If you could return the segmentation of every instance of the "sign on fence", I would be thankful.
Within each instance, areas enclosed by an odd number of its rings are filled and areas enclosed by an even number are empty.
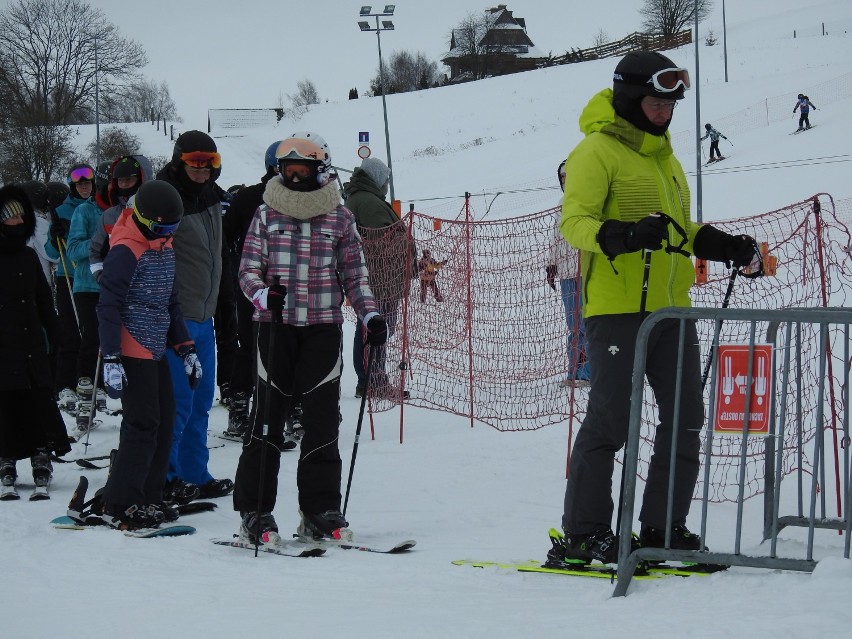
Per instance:
[[[745,425],[749,435],[769,435],[769,417],[772,393],[771,383],[773,353],[771,344],[754,344],[751,377],[748,376],[749,370],[748,356],[750,347],[746,344],[719,344],[717,352],[716,408],[714,426],[714,432],[721,434],[743,434]],[[750,392],[749,415],[746,419],[746,402]]]

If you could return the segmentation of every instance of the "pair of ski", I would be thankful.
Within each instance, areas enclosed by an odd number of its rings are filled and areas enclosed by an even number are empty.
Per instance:
[[[466,560],[456,560],[451,563],[458,566],[468,566],[480,568],[493,568],[528,573],[540,573],[579,577],[602,578],[614,581],[617,575],[617,568],[602,564],[574,564],[566,563],[561,566],[550,566],[535,560],[530,560],[522,562],[509,562]],[[688,577],[698,575],[707,575],[725,568],[721,566],[706,568],[699,565],[650,564],[634,573],[633,579],[644,580],[674,577]]]
[[[0,501],[14,501],[20,499],[20,494],[17,489],[16,485],[0,487]],[[40,501],[50,499],[50,496],[48,486],[35,486],[29,497],[29,501]]]
[[[273,542],[257,545],[257,551],[283,556],[294,557],[315,557],[322,556],[329,549],[356,550],[365,552],[385,554],[398,554],[409,550],[417,544],[414,540],[407,540],[396,542],[387,542],[380,540],[320,540],[298,537],[289,540],[281,538],[276,534]],[[255,545],[237,535],[230,539],[212,539],[214,544],[255,551]]]
[[[722,157],[717,158],[719,159],[714,159],[708,160],[709,161],[704,164],[704,168],[718,163],[726,159],[727,159],[727,155]]]
[[[811,126],[807,127],[800,128],[789,134],[791,135],[796,135],[802,132],[815,128],[816,125],[809,125]]]

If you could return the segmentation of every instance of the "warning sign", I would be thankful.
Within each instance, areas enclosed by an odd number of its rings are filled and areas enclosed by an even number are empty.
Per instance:
[[[749,369],[748,360],[750,345],[734,344],[719,344],[717,352],[718,364],[718,377],[716,381],[716,407],[714,425],[714,432],[722,434],[742,434],[745,424],[749,435],[769,435],[769,417],[772,393],[771,385],[773,365],[772,344],[755,344],[753,351],[752,376],[748,376]],[[750,396],[749,413],[746,417],[746,403]]]

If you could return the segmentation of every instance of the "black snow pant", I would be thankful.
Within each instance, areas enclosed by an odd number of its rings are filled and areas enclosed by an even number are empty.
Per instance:
[[[799,126],[798,124],[799,129],[806,128],[804,127],[810,128],[809,116],[809,112],[801,111],[800,113]]]
[[[77,380],[85,376],[94,381],[98,357],[99,345],[99,324],[96,309],[99,299],[99,293],[90,292],[75,293],[74,297],[81,330],[80,346],[77,355]],[[98,386],[103,389],[102,375],[98,375]]]
[[[77,361],[81,338],[81,332],[78,324],[73,296],[68,287],[73,287],[73,278],[68,279],[64,276],[56,276],[56,303],[60,332],[60,340],[56,362],[56,369],[55,390],[58,392],[66,388],[75,389],[77,384]]]
[[[165,355],[160,361],[121,357],[127,379],[122,392],[123,417],[120,432],[118,452],[112,467],[104,494],[104,506],[114,514],[120,509],[126,509],[129,505],[154,504],[161,503],[171,449],[175,410],[175,405],[170,368]]]
[[[711,159],[714,157],[721,157],[721,153],[719,149],[719,140],[711,140],[709,154]]]
[[[625,445],[628,434],[632,372],[637,333],[641,322],[641,314],[630,314],[594,316],[586,319],[591,385],[587,414],[578,432],[570,457],[562,523],[566,532],[584,534],[611,528],[613,511],[612,482],[615,455]],[[679,320],[663,320],[652,332],[648,344],[646,376],[656,399],[659,420],[639,518],[641,522],[658,529],[665,529],[670,455],[672,440],[679,331]],[[677,442],[672,524],[685,524],[699,470],[699,436],[704,420],[700,354],[695,322],[686,322],[679,429]]]
[[[284,421],[282,416],[288,414],[294,395],[301,397],[303,435],[297,471],[298,504],[302,512],[317,513],[340,509],[341,498],[340,487],[342,466],[338,444],[340,417],[339,406],[342,365],[342,328],[338,323],[301,326],[263,322],[258,325],[256,409],[251,431],[246,435],[238,465],[233,496],[234,509],[241,512],[256,511],[258,506],[263,429],[267,397],[269,401],[268,443],[265,452],[261,512],[272,512],[276,502]],[[270,329],[275,331],[274,354],[269,362],[269,345]]]

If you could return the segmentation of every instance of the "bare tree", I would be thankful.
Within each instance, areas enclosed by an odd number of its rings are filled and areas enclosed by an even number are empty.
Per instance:
[[[608,34],[603,28],[599,28],[594,37],[593,42],[593,47],[599,47],[611,42]]]
[[[440,84],[441,76],[436,62],[428,60],[423,52],[413,53],[406,51],[392,53],[389,61],[382,70],[385,84],[385,94],[402,93],[430,88]],[[375,76],[370,82],[369,95],[381,95],[381,76],[378,68]]]
[[[132,40],[121,37],[99,9],[92,8],[85,0],[14,0],[0,15],[0,93],[5,94],[7,109],[4,120],[22,126],[60,125],[94,121],[94,110],[96,73],[101,93],[108,96],[124,83],[136,79],[147,60],[142,47]],[[95,46],[98,54],[98,68],[95,64]]]
[[[471,12],[451,32],[449,45],[451,50],[459,53],[466,61],[466,66],[475,77],[471,79],[479,79],[492,75],[492,63],[506,48],[498,42],[486,42],[486,37],[492,24],[493,17],[487,12]]]
[[[638,10],[643,20],[643,28],[649,33],[660,34],[666,37],[670,37],[681,31],[688,25],[694,24],[696,7],[698,12],[698,18],[700,22],[708,17],[713,7],[712,0],[643,0],[643,6]]]
[[[126,130],[120,127],[107,127],[101,131],[100,138],[100,157],[104,160],[112,160],[122,156],[135,154],[139,153],[141,145],[140,139]],[[89,157],[87,161],[93,164],[97,155],[97,145],[96,141],[92,141],[85,147]]]
[[[310,79],[304,79],[297,82],[297,93],[288,95],[294,109],[299,110],[303,109],[306,110],[309,105],[318,104],[321,102],[317,89]]]
[[[73,140],[76,134],[72,127],[62,126],[34,126],[32,127],[10,127],[0,129],[0,146],[3,150],[3,156],[0,160],[0,178],[5,183],[33,180],[48,181],[55,179],[64,179],[64,171],[74,159]]]

